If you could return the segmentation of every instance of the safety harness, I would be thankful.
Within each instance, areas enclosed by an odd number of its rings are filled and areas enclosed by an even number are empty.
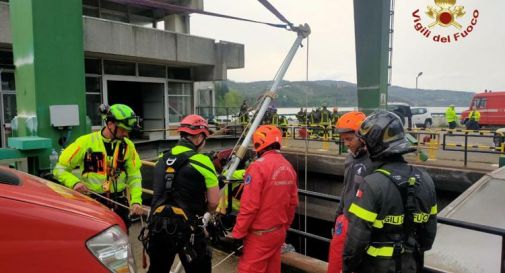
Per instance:
[[[84,159],[84,169],[83,173],[88,172],[103,172],[106,174],[106,178],[102,184],[103,195],[108,199],[111,199],[115,201],[123,201],[126,197],[123,192],[118,192],[118,179],[123,171],[126,172],[125,163],[125,157],[127,149],[127,143],[121,140],[118,144],[103,142],[106,149],[105,155],[101,152],[94,152],[90,147],[86,152]],[[114,210],[118,209],[117,205],[108,201],[106,205]],[[111,161],[108,160],[109,157],[113,157]],[[113,190],[111,193],[111,186]]]
[[[393,242],[393,258],[395,261],[395,273],[402,273],[402,254],[405,248],[414,250],[414,255],[418,255],[418,264],[417,269],[420,273],[420,266],[423,261],[422,253],[419,248],[419,245],[416,239],[416,225],[414,219],[414,217],[418,210],[418,205],[416,196],[417,190],[421,180],[421,173],[416,167],[409,166],[410,168],[409,172],[407,173],[403,171],[386,169],[382,167],[374,171],[384,175],[390,179],[400,192],[404,208],[403,234],[397,237],[402,239]]]
[[[169,236],[177,236],[177,232],[189,233],[189,242],[182,246],[182,250],[188,262],[194,261],[198,255],[194,248],[195,239],[195,235],[202,231],[199,227],[203,226],[201,218],[188,213],[187,206],[174,197],[174,183],[177,177],[179,170],[191,162],[201,167],[209,168],[197,161],[189,159],[197,153],[191,150],[174,155],[171,149],[164,152],[164,156],[160,159],[165,162],[165,166],[164,182],[165,184],[163,197],[153,206],[155,208],[148,222],[148,231],[145,230],[145,226],[140,232],[139,239],[143,244],[145,249],[147,249],[147,244],[152,233],[159,233],[164,232]],[[170,222],[173,218],[182,220],[185,230],[177,230],[182,226]],[[184,241],[184,238],[177,238]],[[168,204],[172,202],[176,204]]]

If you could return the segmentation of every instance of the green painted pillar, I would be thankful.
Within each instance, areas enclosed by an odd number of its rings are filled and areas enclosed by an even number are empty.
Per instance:
[[[63,135],[68,135],[67,129],[59,130],[51,126],[49,106],[54,105],[78,105],[78,112],[79,125],[71,128],[71,134],[70,141],[87,132],[86,121],[86,106],[83,42],[82,0],[16,0],[10,2],[10,18],[12,35],[15,71],[17,107],[17,129],[13,133],[15,137],[37,136],[49,138],[53,146],[59,151],[58,139]],[[49,165],[48,160],[50,149],[43,149],[38,153],[39,163],[39,169],[48,169]]]
[[[362,111],[368,114],[378,109],[385,109],[387,104],[388,61],[389,41],[390,0],[354,0],[355,41],[356,53],[357,82],[358,96],[358,108]]]

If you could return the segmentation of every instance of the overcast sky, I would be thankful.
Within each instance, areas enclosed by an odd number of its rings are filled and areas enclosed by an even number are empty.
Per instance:
[[[505,11],[505,0],[458,0],[456,5],[464,7],[466,14],[456,20],[463,28],[434,26],[428,39],[415,30],[413,12],[418,9],[422,25],[428,25],[434,21],[425,14],[428,6],[436,7],[433,0],[397,0],[395,10],[395,25],[393,53],[393,85],[414,88],[416,75],[422,70],[423,74],[419,79],[419,88],[472,91],[495,90],[505,90],[505,24],[503,20]],[[269,0],[287,19],[296,24],[308,23],[312,30],[309,43],[309,80],[341,80],[356,83],[353,0]],[[245,44],[245,68],[228,71],[228,79],[236,81],[248,81],[271,80],[296,37],[293,32],[261,25],[199,15],[191,15],[191,34]],[[205,10],[242,17],[278,23],[277,19],[256,0],[204,0]],[[297,81],[306,79],[306,47],[299,50],[285,78],[286,80]],[[462,31],[471,23],[473,10],[478,10],[477,23],[468,35],[455,43],[453,34]],[[438,34],[451,35],[452,39],[450,43],[433,42],[433,37]]]

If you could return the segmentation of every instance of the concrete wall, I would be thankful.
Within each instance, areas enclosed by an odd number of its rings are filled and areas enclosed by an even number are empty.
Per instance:
[[[216,43],[214,39],[206,38],[149,28],[97,18],[83,16],[83,22],[84,50],[88,56],[111,58],[121,60],[127,60],[164,63],[182,64],[193,68],[193,73],[196,81],[204,81],[225,80],[227,76],[227,69],[244,68],[244,45],[235,43],[221,41]],[[9,18],[9,4],[0,2],[0,43],[9,47],[12,43]],[[198,6],[203,4],[198,0],[194,4]]]
[[[0,3],[0,44],[8,44],[8,45],[12,44],[12,41],[10,27],[9,5],[7,3],[1,2]]]

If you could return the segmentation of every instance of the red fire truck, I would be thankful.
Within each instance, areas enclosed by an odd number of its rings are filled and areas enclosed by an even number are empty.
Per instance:
[[[475,105],[480,113],[480,119],[479,123],[481,127],[501,127],[505,126],[505,91],[492,91],[488,92],[478,93],[473,97],[468,110],[465,110],[461,115],[461,119],[462,123],[466,121],[470,112],[471,112],[471,108]]]

